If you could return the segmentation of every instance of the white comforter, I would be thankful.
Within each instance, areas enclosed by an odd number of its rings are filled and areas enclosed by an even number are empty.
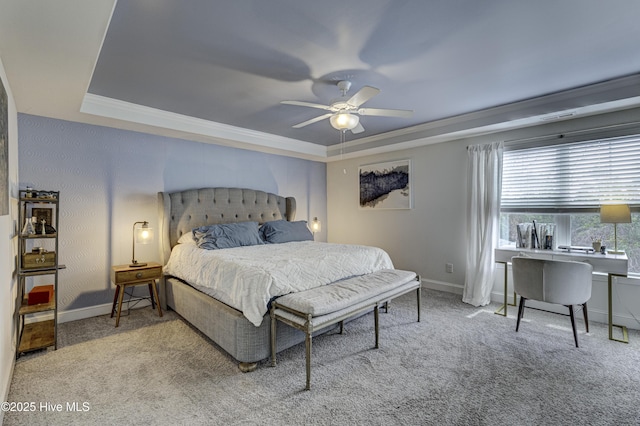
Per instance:
[[[260,325],[267,310],[268,303],[273,297],[304,290],[331,283],[348,277],[370,273],[382,269],[393,269],[393,264],[387,253],[381,249],[373,247],[304,241],[279,244],[269,244],[218,250],[207,250],[198,248],[195,244],[179,244],[173,249],[169,261],[164,269],[164,273],[182,279],[201,291],[241,311],[248,320],[256,326]]]

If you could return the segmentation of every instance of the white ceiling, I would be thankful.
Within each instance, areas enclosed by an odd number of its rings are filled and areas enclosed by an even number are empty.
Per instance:
[[[55,0],[0,0],[0,53],[19,112],[283,154],[322,161],[405,148],[504,129],[522,127],[640,105],[640,3],[636,0],[534,0],[438,0],[349,0],[254,0],[232,1],[188,0]],[[323,114],[323,110],[280,104],[283,99],[325,104],[340,95],[335,83],[346,78],[353,82],[351,94],[368,84],[382,91],[363,106],[414,110],[412,118],[360,117],[366,132],[356,135],[347,132],[345,145],[339,146],[340,135],[326,119],[296,130],[291,126]]]

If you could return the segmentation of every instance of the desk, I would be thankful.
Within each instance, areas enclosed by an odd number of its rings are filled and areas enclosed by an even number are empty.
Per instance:
[[[513,246],[503,246],[495,249],[495,263],[504,263],[504,304],[494,313],[507,316],[507,279],[508,273],[507,264],[511,262],[512,257],[522,253],[534,258],[558,260],[578,261],[590,263],[593,267],[594,272],[608,273],[608,317],[609,339],[611,340],[628,343],[628,332],[625,326],[613,324],[612,297],[612,283],[613,277],[626,277],[628,269],[628,259],[626,254],[619,255],[615,255],[595,253],[590,254],[580,251],[567,252],[563,251],[516,248]],[[623,334],[623,339],[613,338],[613,327],[619,327]],[[515,306],[516,300],[516,295],[514,291],[513,302],[510,306]]]

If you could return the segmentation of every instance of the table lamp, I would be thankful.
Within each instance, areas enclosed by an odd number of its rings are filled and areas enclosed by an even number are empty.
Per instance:
[[[617,223],[631,223],[631,215],[629,206],[625,204],[611,204],[607,205],[602,205],[600,209],[600,215],[601,223],[614,223],[614,250],[607,250],[608,254],[624,254],[624,250],[618,251],[617,246]]]
[[[153,229],[149,227],[149,223],[146,221],[138,221],[133,224],[133,233],[132,256],[132,261],[129,267],[139,267],[146,266],[148,263],[140,263],[136,260],[135,255],[135,246],[136,242],[140,244],[149,244],[153,239]],[[135,226],[141,223],[141,226],[137,228]]]
[[[320,220],[316,217],[315,216],[313,220],[311,223],[311,230],[314,234],[321,231],[321,224]]]

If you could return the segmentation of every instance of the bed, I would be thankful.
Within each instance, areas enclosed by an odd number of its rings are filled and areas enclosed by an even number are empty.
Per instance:
[[[162,303],[172,309],[207,336],[237,361],[242,371],[252,371],[258,362],[270,357],[270,319],[267,306],[274,297],[323,285],[356,275],[362,275],[381,269],[393,268],[390,258],[383,250],[371,247],[343,245],[305,241],[285,242],[281,244],[258,244],[245,247],[234,247],[221,250],[205,250],[194,242],[193,230],[232,226],[252,228],[262,225],[261,231],[273,224],[292,226],[302,224],[295,221],[296,207],[295,199],[252,189],[232,188],[202,188],[169,193],[158,193],[159,222],[162,255],[165,272]],[[305,334],[283,323],[277,323],[277,352],[306,340]],[[235,272],[231,261],[248,262]],[[228,286],[234,287],[233,294],[220,293]],[[321,264],[332,266],[325,269]]]

